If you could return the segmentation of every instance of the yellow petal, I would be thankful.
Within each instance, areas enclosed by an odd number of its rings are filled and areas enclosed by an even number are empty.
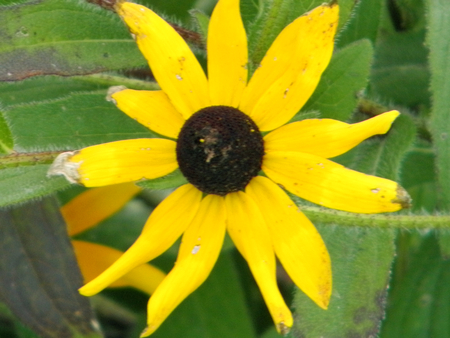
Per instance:
[[[147,321],[148,325],[142,336],[147,336],[154,332],[174,309],[190,294],[200,286],[208,276],[212,269],[219,255],[223,242],[225,234],[225,225],[226,217],[223,197],[213,195],[208,195],[202,201],[196,215],[183,236],[178,257],[175,266],[157,289],[148,304],[148,317]]]
[[[281,185],[293,194],[317,204],[330,208],[357,213],[370,213],[393,212],[409,206],[410,199],[406,191],[393,181],[353,171],[331,161],[311,154],[294,152],[268,152],[263,159],[263,171],[275,182]]]
[[[247,82],[247,39],[243,24],[240,15],[239,0],[220,0],[217,4],[212,14],[208,30],[207,48],[208,54],[208,77],[211,101],[212,105],[224,105],[237,108],[241,97]]]
[[[202,68],[186,43],[176,31],[165,21],[155,13],[143,6],[127,2],[120,2],[117,8],[118,13],[128,26],[135,38],[139,48],[147,60],[155,78],[163,91],[167,94],[175,108],[187,119],[195,112],[209,105],[209,96],[207,80]]]
[[[337,27],[339,9],[337,5],[328,6],[322,5],[296,20],[285,28],[276,39],[261,62],[261,66],[256,70],[244,94],[240,109],[250,115],[255,122],[262,131],[272,130],[288,122],[301,108],[313,93],[332,56],[334,35]]]
[[[114,93],[111,96],[116,103],[118,108],[135,120],[150,129],[162,135],[177,139],[179,132],[185,121],[179,112],[174,107],[165,93],[161,91],[151,91],[126,89]]]
[[[88,147],[75,152],[68,152],[60,154],[55,160],[49,171],[49,175],[63,175],[71,182],[76,183],[80,183],[88,187],[96,187],[127,182],[137,181],[143,179],[152,179],[164,176],[174,171],[178,166],[175,150],[176,146],[176,142],[164,139],[133,139],[107,143]]]
[[[293,323],[292,315],[289,309],[286,305],[279,291],[276,280],[276,268],[274,251],[271,237],[264,219],[258,207],[255,203],[246,193],[240,192],[227,194],[225,198],[228,221],[227,228],[229,234],[237,248],[246,260],[260,289],[266,304],[276,325],[278,331],[284,334],[288,332]]]
[[[258,176],[254,178],[246,188],[246,192],[256,203],[267,224],[276,254],[285,269],[295,284],[319,306],[326,309],[328,305],[332,287],[331,268],[330,258],[324,242],[314,226],[282,189],[265,177]]]
[[[189,184],[187,184],[177,189],[170,195],[153,211],[144,228],[141,234],[133,245],[111,266],[95,279],[81,288],[80,293],[86,296],[91,296],[99,292],[134,268],[153,259],[168,249],[185,230],[197,212],[200,202],[202,196],[201,192]]]
[[[73,240],[72,243],[80,269],[83,275],[85,282],[89,282],[106,269],[118,259],[119,259],[123,252],[103,245],[80,241]],[[165,273],[150,264],[144,264],[137,267],[109,286],[112,287],[133,287],[142,291],[148,294],[152,294],[165,277]]]
[[[68,227],[68,234],[72,236],[82,232],[96,225],[112,215],[122,208],[132,197],[141,191],[141,188],[132,183],[121,183],[123,184],[112,185],[99,188],[90,189],[80,194],[61,207],[60,210],[65,220]]]
[[[327,158],[334,157],[343,154],[371,136],[379,134],[385,134],[390,128],[393,122],[400,113],[397,111],[390,111],[359,123],[349,124],[340,121],[329,119],[310,119],[288,124],[277,129],[271,132],[264,137],[264,146],[266,151],[295,151],[308,153]]]

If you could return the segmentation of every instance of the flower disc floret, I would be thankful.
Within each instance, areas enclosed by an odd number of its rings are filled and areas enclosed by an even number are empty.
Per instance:
[[[200,110],[189,118],[184,125],[178,137],[176,151],[179,168],[188,181],[204,193],[224,196],[230,192],[243,191],[252,178],[256,176],[261,169],[264,152],[263,139],[256,124],[246,115],[237,109],[226,106],[211,106]]]

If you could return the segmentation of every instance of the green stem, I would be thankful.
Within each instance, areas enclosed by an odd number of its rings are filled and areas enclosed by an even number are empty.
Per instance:
[[[332,223],[344,226],[355,226],[366,227],[389,228],[418,229],[441,229],[450,228],[450,215],[418,215],[410,214],[406,215],[402,214],[363,214],[351,213],[330,209],[326,209],[321,207],[301,205],[300,208],[312,222],[323,223]]]
[[[11,154],[4,156],[0,156],[0,168],[2,169],[10,167],[27,166],[39,164],[51,164],[58,154],[59,155],[62,151],[50,151],[48,152],[24,153],[19,153]]]
[[[103,84],[109,86],[122,85],[128,88],[147,90],[159,90],[160,88],[156,82],[133,79],[122,76],[101,73],[99,74],[95,74],[73,77],[82,81],[95,83],[98,84]]]

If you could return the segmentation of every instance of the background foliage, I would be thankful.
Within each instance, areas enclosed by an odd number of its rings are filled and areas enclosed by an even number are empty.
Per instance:
[[[402,114],[388,134],[372,138],[335,160],[353,169],[395,180],[407,189],[414,201],[411,211],[379,218],[328,212],[296,199],[317,226],[330,251],[333,267],[334,288],[329,311],[322,311],[294,287],[283,271],[279,271],[279,285],[295,310],[296,324],[289,337],[450,337],[450,223],[435,221],[450,211],[450,39],[450,3],[446,0],[359,0],[339,0],[341,14],[335,53],[316,91],[296,118],[312,115],[348,121],[364,119],[390,109],[399,109]],[[82,282],[58,206],[80,192],[63,178],[45,176],[49,166],[59,152],[115,140],[154,136],[150,131],[127,117],[105,99],[107,89],[115,84],[137,89],[157,89],[146,63],[124,25],[112,10],[112,0],[0,0],[0,208],[0,336],[5,338],[40,337],[137,337],[144,327],[147,296],[131,289],[107,290],[92,298],[91,304],[76,291]],[[209,279],[177,309],[153,337],[273,338],[278,337],[255,283],[245,263],[231,244],[226,246]],[[256,66],[275,37],[293,19],[321,4],[324,0],[241,0],[241,9],[249,40],[251,66]],[[165,180],[144,182],[147,189],[115,215],[77,237],[124,250],[134,241],[149,214],[161,199],[160,189],[175,187],[184,179],[176,174]],[[177,28],[204,62],[204,35],[215,0],[142,0],[141,2],[167,18]],[[168,272],[176,256],[175,246],[153,263]]]

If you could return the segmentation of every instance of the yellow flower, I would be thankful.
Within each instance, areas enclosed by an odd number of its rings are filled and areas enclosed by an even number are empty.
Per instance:
[[[68,235],[74,236],[97,225],[104,220],[122,208],[132,197],[142,189],[131,183],[120,184],[91,189],[78,195],[60,208],[62,214],[68,227]],[[119,259],[123,252],[100,244],[73,239],[72,243],[79,266],[86,283],[91,281],[117,260]],[[153,294],[159,284],[161,283],[165,276],[164,272],[149,264],[144,264],[135,268],[110,285],[108,287],[133,287],[142,291],[148,294]]]
[[[97,293],[135,267],[160,255],[183,234],[176,265],[149,299],[147,327],[142,336],[147,336],[156,330],[177,305],[198,287],[208,276],[219,254],[226,230],[248,263],[279,332],[286,333],[293,324],[293,318],[277,287],[275,272],[277,257],[297,286],[322,308],[328,307],[332,287],[330,258],[319,233],[280,186],[295,195],[323,206],[358,213],[396,212],[409,202],[408,194],[393,181],[352,171],[327,159],[346,152],[370,136],[386,133],[399,113],[392,111],[360,123],[350,124],[328,119],[314,119],[288,123],[312,94],[331,58],[338,17],[338,5],[322,5],[291,23],[277,37],[248,83],[247,56],[247,40],[239,10],[239,0],[219,0],[211,17],[207,40],[208,78],[186,43],[166,22],[150,10],[137,4],[120,3],[116,9],[128,26],[162,90],[158,91],[116,90],[111,94],[112,99],[123,112],[166,138],[124,140],[90,147],[74,152],[63,153],[54,163],[51,173],[64,175],[71,181],[90,186],[97,186],[162,177],[179,168],[189,183],[178,188],[153,211],[137,241],[110,267],[98,277],[80,289],[81,294],[89,296]]]

